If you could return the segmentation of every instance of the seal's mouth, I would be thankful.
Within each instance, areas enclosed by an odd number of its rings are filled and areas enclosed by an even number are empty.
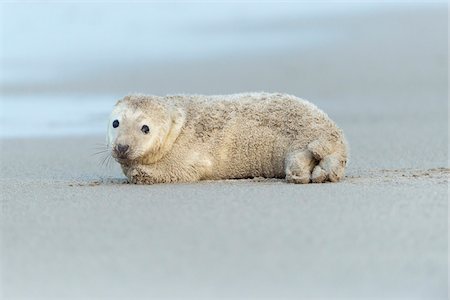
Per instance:
[[[117,162],[121,163],[126,162],[131,160],[130,157],[129,153],[119,153],[116,151],[112,151],[112,156]]]
[[[130,160],[126,157],[116,157],[115,159],[119,162],[126,162]]]
[[[129,159],[130,158],[126,155],[117,155],[113,153],[112,155],[115,160],[120,161],[128,161]]]
[[[116,162],[122,165],[127,165],[131,164],[137,160],[139,158],[134,157],[130,154],[132,153],[124,154],[118,154],[113,151],[112,153],[112,157],[116,160]]]

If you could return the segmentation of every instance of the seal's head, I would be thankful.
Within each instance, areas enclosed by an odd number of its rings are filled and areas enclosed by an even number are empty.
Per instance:
[[[165,102],[163,98],[154,96],[138,95],[127,96],[118,102],[113,110],[109,119],[107,141],[112,152],[112,156],[121,164],[130,164],[135,162],[145,164],[152,163],[160,159],[172,146],[176,138],[179,134],[184,123],[184,115],[182,111],[174,107],[172,103]]]

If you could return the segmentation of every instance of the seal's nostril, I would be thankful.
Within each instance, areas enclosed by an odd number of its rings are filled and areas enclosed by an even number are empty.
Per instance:
[[[125,145],[119,144],[117,146],[117,150],[118,152],[123,154],[129,149],[129,145]]]

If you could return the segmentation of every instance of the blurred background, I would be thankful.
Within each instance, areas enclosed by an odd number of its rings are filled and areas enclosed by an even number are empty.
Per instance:
[[[346,102],[351,98],[358,98],[357,104],[373,111],[377,97],[405,97],[413,90],[425,96],[441,92],[447,87],[447,57],[446,4],[341,2],[337,3],[184,3],[19,3],[1,4],[1,71],[0,78],[2,114],[0,120],[1,136],[5,137],[103,133],[107,114],[116,100],[131,92],[138,92],[161,95],[169,93],[198,93],[217,94],[250,91],[273,91],[291,93],[310,100],[325,109],[336,105],[336,113],[356,109]],[[394,100],[394,105],[404,102]]]

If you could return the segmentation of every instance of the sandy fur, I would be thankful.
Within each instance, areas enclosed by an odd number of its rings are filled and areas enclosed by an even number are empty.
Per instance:
[[[110,117],[108,131],[108,142],[112,149],[119,143],[130,145],[129,159],[119,161],[125,174],[131,182],[143,184],[174,182],[191,182],[201,180],[261,177],[274,178],[286,178],[287,182],[300,183],[338,181],[343,177],[347,159],[347,146],[342,132],[327,115],[309,102],[290,95],[263,93],[240,94],[212,96],[194,95],[178,95],[161,97],[136,94],[127,96],[118,102]],[[146,135],[139,131],[143,123],[150,127],[150,133]],[[112,128],[111,123],[118,118],[121,125],[117,128]]]

